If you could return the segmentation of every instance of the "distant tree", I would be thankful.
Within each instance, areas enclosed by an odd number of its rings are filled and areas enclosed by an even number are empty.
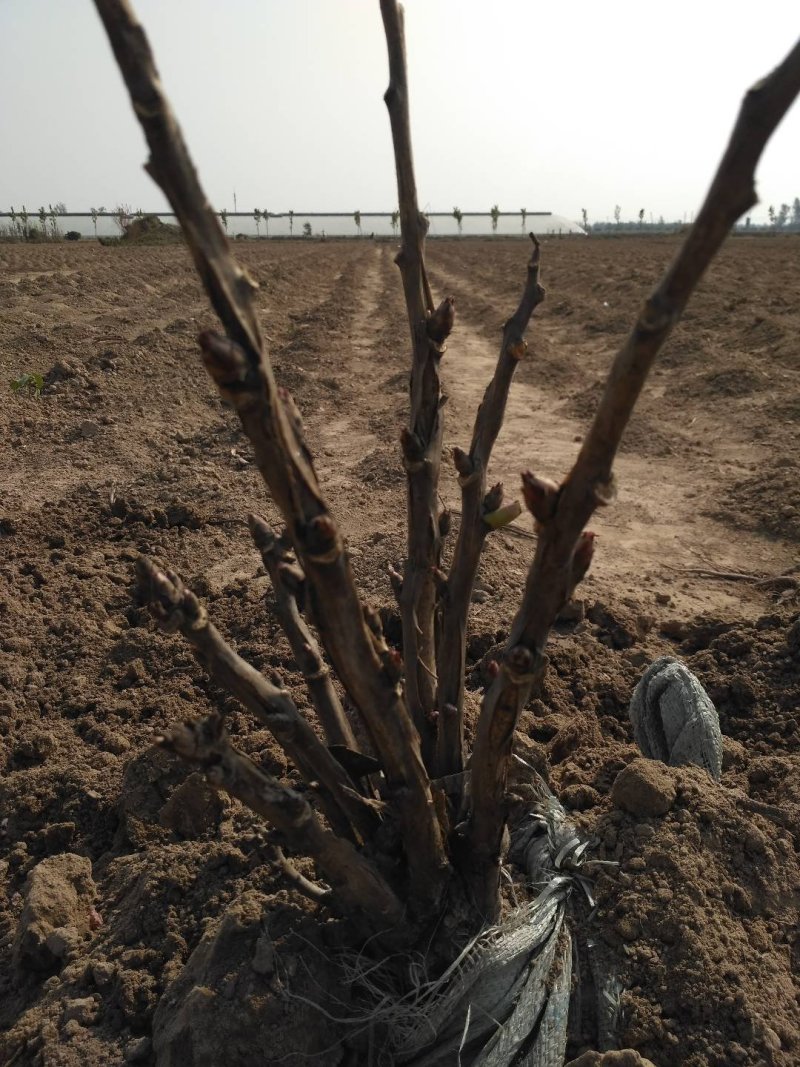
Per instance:
[[[665,227],[666,223],[663,215],[660,215],[659,218],[658,222],[658,226],[661,228]]]
[[[266,208],[262,212],[262,217],[265,223],[265,234],[268,239],[269,235],[269,212]]]
[[[310,222],[303,223],[303,237],[312,237],[312,227]]]
[[[44,206],[40,206],[38,214],[40,224],[43,236],[46,237],[47,233],[47,213]]]
[[[363,235],[362,234],[361,223],[361,213],[358,209],[353,213],[353,218],[358,231],[359,236]]]
[[[398,230],[400,215],[399,210],[392,211],[391,219],[391,223],[394,234],[396,235]]]
[[[219,213],[220,219],[227,234],[228,224],[228,213],[226,209],[222,209]]]
[[[746,228],[750,228],[751,224],[751,217],[749,214],[746,218],[745,225]]]
[[[460,236],[462,232],[462,226],[463,214],[458,207],[454,207],[452,213],[453,216],[457,223],[458,231]]]
[[[526,224],[527,212],[526,208],[521,208],[520,210],[522,222],[522,226],[523,232],[526,228]]]
[[[770,224],[773,228],[776,224],[776,215],[775,211],[774,206],[770,205],[768,208],[768,216]]]
[[[114,220],[121,234],[125,233],[130,220],[132,208],[128,204],[118,204],[113,213]]]
[[[640,228],[644,225],[645,208],[641,208],[638,214],[638,219]]]
[[[620,225],[621,211],[621,205],[616,205],[614,209],[614,217],[616,225],[618,226]]]
[[[22,227],[22,233],[25,238],[29,237],[28,236],[28,223],[29,215],[27,211],[26,207],[23,203],[20,216]]]
[[[260,238],[260,231],[261,213],[260,209],[254,209],[253,214],[254,219],[257,231],[257,237]]]
[[[289,218],[290,236],[294,235],[293,234],[293,225],[294,211],[290,210],[288,213]]]
[[[789,219],[791,209],[789,203],[782,203],[776,215],[775,222],[777,228],[781,229],[785,227]]]
[[[588,231],[589,226],[588,219],[588,213],[586,208],[582,208],[581,211],[583,228]]]
[[[97,240],[97,220],[99,215],[105,213],[105,208],[102,206],[98,208],[92,207],[90,210],[94,229],[95,237]]]
[[[492,228],[493,232],[496,232],[499,218],[500,216],[500,211],[499,207],[496,203],[490,210],[490,215],[492,223]]]
[[[51,203],[48,207],[48,217],[50,225],[51,236],[54,240],[58,236],[57,215],[59,212],[57,211],[58,205],[54,207]]]
[[[795,198],[792,205],[791,225],[795,227],[800,227],[800,198]]]

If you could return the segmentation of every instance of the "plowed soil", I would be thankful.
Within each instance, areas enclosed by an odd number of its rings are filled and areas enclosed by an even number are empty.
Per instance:
[[[252,664],[281,680],[305,707],[303,682],[269,608],[270,590],[245,526],[250,510],[278,523],[234,417],[221,404],[200,363],[194,336],[214,322],[183,246],[102,247],[0,245],[0,366],[4,383],[35,371],[46,379],[41,397],[3,387],[0,504],[0,1062],[70,1067],[379,1063],[338,961],[342,924],[318,917],[281,873],[267,828],[152,745],[160,729],[231,702],[211,684],[179,638],[158,632],[133,597],[132,562],[143,552],[176,569],[206,602],[216,624]],[[661,356],[624,440],[617,467],[619,500],[597,517],[598,549],[577,601],[553,636],[546,692],[524,714],[519,745],[596,840],[595,856],[616,861],[597,881],[596,933],[622,983],[619,1041],[661,1066],[799,1064],[797,919],[800,828],[800,239],[736,239],[728,243]],[[342,524],[364,597],[396,622],[385,569],[404,555],[404,484],[397,438],[406,413],[407,327],[389,242],[239,242],[236,251],[259,285],[258,305],[280,383],[290,388],[303,414],[321,481]],[[542,247],[547,301],[537,310],[491,471],[513,497],[521,468],[563,479],[598,400],[604,374],[640,303],[677,248],[672,239],[551,240]],[[472,419],[495,360],[501,325],[520,295],[528,249],[522,240],[430,242],[430,275],[436,293],[455,295],[458,321],[443,362],[447,447],[468,445]],[[659,655],[678,655],[696,673],[718,707],[726,748],[721,784],[694,770],[666,770],[669,810],[659,815],[611,791],[618,773],[637,756],[626,713],[631,691],[646,665]],[[470,700],[477,707],[486,654],[507,633],[534,548],[530,522],[523,520],[489,538],[470,628]],[[297,781],[269,734],[231,705],[229,725],[239,746],[272,772]],[[34,882],[55,928],[44,942],[29,937]],[[447,463],[441,495],[458,512],[458,485]]]

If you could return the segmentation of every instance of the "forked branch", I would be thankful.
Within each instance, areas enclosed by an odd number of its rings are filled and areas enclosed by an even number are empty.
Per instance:
[[[319,791],[323,808],[334,830],[358,841],[368,840],[376,828],[376,814],[354,788],[346,772],[300,713],[288,693],[274,685],[233,650],[209,620],[205,609],[174,572],[160,570],[148,559],[140,556],[137,565],[140,593],[161,626],[168,631],[180,631],[193,648],[213,679],[241,702],[273,735],[308,784]]]
[[[533,311],[544,298],[545,292],[539,283],[540,245],[531,232],[533,247],[522,297],[516,311],[505,324],[497,364],[476,416],[469,454],[456,449],[455,458],[462,498],[461,521],[449,575],[442,594],[442,623],[438,654],[438,682],[437,706],[440,710],[436,768],[438,776],[457,775],[464,767],[464,681],[466,661],[466,629],[473,588],[485,539],[491,528],[491,517],[501,507],[502,486],[487,494],[487,472],[491,453],[503,422],[508,395],[514,373],[526,351],[525,333]]]
[[[555,617],[591,560],[593,536],[583,529],[596,508],[613,500],[612,466],[623,432],[655,358],[680,317],[690,297],[733,225],[755,202],[755,167],[769,138],[800,90],[800,41],[781,64],[746,94],[727,148],[699,214],[677,256],[644,306],[628,337],[614,360],[600,404],[572,471],[559,489],[551,493],[543,482],[528,497],[541,527],[534,560],[528,575],[522,605],[515,619],[497,676],[484,698],[472,760],[472,815],[469,837],[470,873],[476,904],[490,922],[499,914],[499,879],[501,840],[506,818],[505,792],[513,733],[521,710],[545,664],[544,646]]]
[[[292,848],[312,858],[329,884],[336,900],[345,913],[366,920],[372,932],[390,931],[402,922],[404,913],[401,903],[375,867],[353,845],[325,829],[313,809],[301,795],[262,770],[229,743],[219,717],[213,717],[174,726],[160,739],[162,744],[186,760],[203,768],[210,782],[218,788],[222,788],[265,819],[282,833]]]

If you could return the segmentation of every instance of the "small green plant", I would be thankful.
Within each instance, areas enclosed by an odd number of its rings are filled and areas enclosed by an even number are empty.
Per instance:
[[[391,219],[391,223],[394,235],[396,235],[398,230],[400,215],[399,210],[392,211]]]
[[[353,218],[358,231],[358,235],[361,236],[362,235],[361,222],[361,212],[357,210],[353,213]]]
[[[219,213],[219,217],[227,234],[228,226],[228,213],[226,209],[222,209]]]
[[[257,237],[260,238],[260,227],[261,213],[260,209],[254,209],[253,214],[257,232]]]
[[[463,234],[462,233],[462,228],[463,214],[458,207],[454,207],[452,213],[457,223],[458,231],[459,235]]]
[[[582,221],[582,225],[584,229],[588,232],[589,227],[588,218],[588,213],[586,208],[581,208]]]
[[[42,236],[46,238],[47,234],[47,213],[44,206],[40,206],[38,213],[39,221],[41,228]]]
[[[500,215],[500,211],[499,207],[496,203],[491,209],[489,214],[491,218],[493,232],[497,231],[498,222]]]
[[[77,241],[81,239],[81,235],[79,231],[70,230],[65,233],[65,239],[69,241]]]
[[[645,214],[645,209],[640,209],[638,216],[639,228],[643,227]]]
[[[523,207],[520,210],[523,232],[526,228],[527,209]]]
[[[25,372],[15,379],[11,379],[10,383],[12,391],[16,394],[29,395],[33,395],[38,399],[44,386],[44,380],[43,376],[37,373],[31,373]]]
[[[303,223],[303,237],[312,237],[312,227],[310,222]]]
[[[616,225],[618,226],[620,225],[621,211],[621,205],[615,205],[614,212],[614,217]]]
[[[288,213],[289,220],[290,236],[293,236],[293,227],[294,211],[291,209]]]

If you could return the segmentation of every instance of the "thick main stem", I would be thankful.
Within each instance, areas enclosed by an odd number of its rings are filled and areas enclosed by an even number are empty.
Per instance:
[[[581,562],[575,555],[584,526],[598,506],[609,502],[613,495],[612,466],[621,438],[655,358],[680,317],[690,297],[734,223],[756,202],[754,169],[769,138],[800,90],[800,41],[781,64],[747,93],[724,155],[696,221],[671,266],[644,305],[629,336],[614,360],[598,410],[571,472],[554,500],[553,514],[543,523],[519,612],[514,621],[499,672],[484,698],[472,760],[472,814],[469,836],[470,878],[477,907],[492,922],[500,915],[499,882],[502,834],[506,819],[505,793],[514,727],[545,662],[544,649],[549,630],[580,574]]]
[[[389,57],[390,81],[384,98],[389,113],[396,166],[401,235],[401,247],[396,259],[401,274],[412,341],[409,423],[401,441],[408,485],[408,552],[400,601],[403,635],[407,700],[420,736],[426,765],[431,766],[435,733],[433,722],[436,682],[436,665],[434,620],[436,597],[434,571],[440,561],[441,547],[437,507],[443,425],[439,363],[443,348],[428,335],[427,319],[435,313],[424,263],[424,243],[428,225],[418,206],[412,152],[403,17],[403,8],[394,0],[380,0]]]

